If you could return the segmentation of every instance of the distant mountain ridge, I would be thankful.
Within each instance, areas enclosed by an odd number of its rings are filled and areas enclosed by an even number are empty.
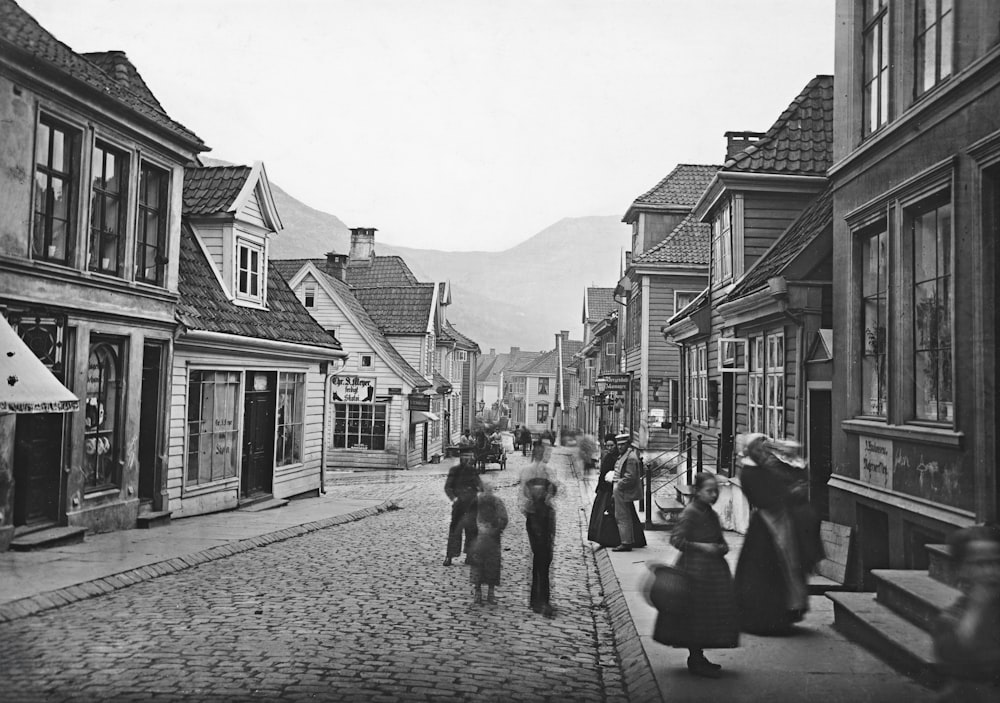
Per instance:
[[[554,335],[560,330],[569,330],[573,339],[580,339],[583,294],[587,286],[613,286],[617,281],[622,249],[629,246],[630,230],[616,215],[565,218],[506,250],[498,252],[453,252],[393,246],[376,241],[377,254],[402,256],[419,279],[427,281],[452,281],[453,303],[448,312],[449,320],[487,353],[492,348],[507,350],[510,346],[546,350],[554,347]],[[350,230],[338,217],[303,204],[273,182],[271,186],[284,230],[271,241],[271,258],[321,258],[327,251],[349,252]],[[207,165],[224,164],[214,159],[204,159]]]

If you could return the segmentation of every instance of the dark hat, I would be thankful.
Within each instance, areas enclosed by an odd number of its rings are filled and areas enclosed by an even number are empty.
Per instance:
[[[606,433],[604,437],[604,442],[614,442],[616,441],[616,437],[614,433]]]

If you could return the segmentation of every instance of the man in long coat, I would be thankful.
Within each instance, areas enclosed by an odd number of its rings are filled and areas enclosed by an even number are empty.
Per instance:
[[[476,467],[476,458],[474,448],[463,446],[459,462],[450,469],[445,485],[445,492],[452,504],[452,512],[448,540],[445,566],[451,566],[453,557],[461,556],[464,532],[466,555],[477,533],[477,497],[482,488],[482,482]]]
[[[640,465],[636,451],[630,445],[631,438],[629,434],[621,434],[616,437],[618,456],[615,466],[613,496],[616,520],[618,525],[621,544],[612,550],[618,552],[631,551],[636,541],[632,516],[635,512],[633,503],[641,497]]]

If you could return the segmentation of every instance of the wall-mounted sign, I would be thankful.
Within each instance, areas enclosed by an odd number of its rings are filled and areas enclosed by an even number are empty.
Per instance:
[[[603,386],[605,392],[627,392],[629,389],[630,379],[630,375],[626,373],[624,374],[605,374],[600,376],[597,380],[597,384],[599,388]]]
[[[864,482],[884,489],[893,490],[893,468],[894,456],[892,440],[870,437],[859,437],[860,451],[860,479]]]
[[[343,375],[331,377],[331,391],[330,398],[331,402],[371,402],[375,401],[376,379],[356,376]]]
[[[430,408],[431,400],[430,396],[421,394],[410,394],[408,397],[408,405],[410,411],[416,411],[429,412]]]

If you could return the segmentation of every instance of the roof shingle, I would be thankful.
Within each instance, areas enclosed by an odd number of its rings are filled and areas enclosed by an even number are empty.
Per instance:
[[[585,322],[595,322],[604,318],[616,309],[616,304],[613,297],[614,288],[590,287],[586,289],[587,303],[586,318]]]
[[[373,256],[370,262],[362,261],[349,262],[346,271],[346,281],[353,288],[375,288],[385,286],[403,286],[417,284],[418,280],[403,259],[399,256]]]
[[[721,167],[716,165],[679,164],[653,188],[636,198],[623,219],[630,222],[636,209],[684,208],[689,209],[693,208]]]
[[[458,347],[466,350],[479,352],[480,348],[477,343],[472,340],[457,330],[447,319],[441,333],[441,337],[443,340],[455,343]]]
[[[664,240],[632,261],[632,265],[647,263],[658,263],[700,265],[708,265],[710,257],[711,226],[698,220],[693,214],[688,214]]]
[[[354,294],[384,334],[424,334],[427,330],[436,284],[430,283],[418,283],[413,285],[401,286],[386,286],[375,288],[353,288]]]
[[[226,212],[239,194],[252,170],[251,166],[220,166],[216,167],[185,167],[183,190],[183,215],[205,215]]]

